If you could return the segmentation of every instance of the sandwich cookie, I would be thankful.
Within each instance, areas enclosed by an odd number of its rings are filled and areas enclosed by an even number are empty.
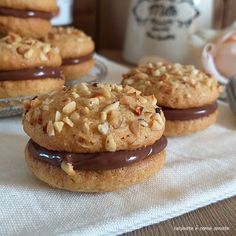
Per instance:
[[[64,85],[64,80],[62,71],[60,67],[61,63],[61,57],[57,48],[37,40],[29,38],[23,38],[15,34],[10,34],[0,40],[0,49],[1,53],[0,62],[0,98],[4,98],[24,96],[34,96],[34,95],[47,93],[60,88]]]
[[[72,27],[64,27],[66,28],[58,27],[54,27],[48,36],[44,38],[44,41],[52,44],[59,48],[61,53],[62,61],[62,66],[65,76],[66,80],[70,80],[79,79],[83,75],[89,72],[94,65],[93,53],[94,51],[94,43],[91,38],[81,31]]]
[[[11,0],[0,0],[0,33],[4,35],[8,34],[9,32],[13,32],[27,37],[40,38],[44,36],[50,31],[51,27],[50,20],[57,14],[58,10],[57,3],[56,5],[56,0],[36,0],[32,1],[26,0],[17,0],[19,1]]]
[[[149,95],[154,94],[157,99],[157,104],[162,107],[166,120],[166,124],[165,135],[170,136],[174,136],[190,134],[197,131],[203,130],[216,121],[217,113],[217,105],[216,101],[219,95],[220,90],[217,81],[213,77],[198,70],[193,65],[167,64],[161,63],[147,63],[147,64],[131,70],[129,73],[124,75],[122,83],[124,85],[129,85],[141,91],[145,95]]]
[[[129,86],[124,87],[116,85],[88,84],[83,83],[73,88],[65,88],[51,95],[39,96],[26,104],[23,122],[25,132],[29,135],[30,139],[25,149],[25,156],[27,164],[35,176],[53,187],[72,191],[89,192],[105,192],[118,190],[144,181],[151,177],[160,170],[164,163],[167,141],[163,134],[165,123],[163,112],[156,105],[156,100],[154,96],[141,97],[140,92]],[[42,108],[48,106],[47,110]]]

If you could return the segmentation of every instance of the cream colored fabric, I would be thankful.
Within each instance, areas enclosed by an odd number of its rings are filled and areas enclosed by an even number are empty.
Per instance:
[[[164,167],[158,175],[147,182],[119,192],[103,194],[86,194],[74,193],[52,189],[32,176],[25,164],[23,151],[28,138],[23,132],[20,118],[0,119],[0,225],[0,235],[7,235],[114,235],[129,231],[174,217],[236,194],[236,119],[230,111],[227,105],[220,103],[219,110],[219,117],[217,123],[205,131],[184,137],[176,138],[170,138],[167,150],[167,159]],[[119,81],[121,73],[125,73],[126,69],[103,59],[109,68],[109,75],[113,78],[106,81]]]

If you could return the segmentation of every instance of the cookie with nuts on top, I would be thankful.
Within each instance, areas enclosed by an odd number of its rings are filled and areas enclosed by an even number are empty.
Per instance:
[[[26,0],[0,0],[0,34],[5,35],[9,33],[9,32],[13,32],[26,37],[41,38],[50,31],[51,27],[50,20],[57,14],[58,10],[57,3],[56,5],[56,0],[36,0],[32,1]]]
[[[166,120],[166,124],[165,135],[170,136],[176,136],[190,134],[204,129],[215,122],[217,115],[217,105],[216,101],[219,95],[219,86],[216,80],[211,76],[198,70],[193,65],[167,64],[163,63],[148,63],[137,68],[132,69],[131,71],[123,76],[122,85],[129,85],[141,91],[145,95],[150,95],[154,94],[157,99],[157,104],[162,107]]]
[[[55,27],[50,32],[44,39],[44,41],[52,44],[58,47],[60,51],[62,58],[62,66],[65,76],[66,80],[80,79],[82,75],[84,75],[90,71],[94,65],[93,53],[94,51],[94,43],[91,38],[81,31],[75,28],[71,27]]]
[[[114,191],[143,181],[149,178],[159,171],[164,162],[165,156],[166,139],[163,135],[165,119],[161,109],[156,106],[156,100],[154,96],[141,96],[140,92],[129,86],[122,87],[121,85],[85,84],[83,83],[73,88],[65,88],[49,95],[40,96],[25,104],[25,112],[23,118],[24,130],[31,138],[26,147],[25,151],[26,161],[35,176],[53,187],[74,191],[89,192],[101,192]]]
[[[32,38],[23,38],[15,34],[10,34],[0,40],[0,49],[1,53],[0,62],[0,98],[4,98],[24,96],[35,96],[35,95],[47,93],[60,88],[64,85],[64,80],[61,68],[60,69],[61,59],[58,49],[55,47]]]

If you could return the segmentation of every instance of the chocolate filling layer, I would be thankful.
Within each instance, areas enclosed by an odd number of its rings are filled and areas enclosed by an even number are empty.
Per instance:
[[[6,8],[0,7],[0,15],[3,16],[10,16],[20,18],[39,18],[47,20],[51,20],[55,15],[56,17],[56,13],[46,12],[41,11],[27,10],[18,9]]]
[[[48,150],[40,146],[31,140],[29,141],[28,145],[28,149],[31,155],[35,158],[46,162],[54,166],[60,166],[62,161],[72,164],[75,170],[92,170],[96,171],[101,170],[107,170],[119,168],[127,166],[156,154],[157,154],[164,150],[167,144],[167,139],[163,136],[152,145],[145,147],[141,149],[126,151],[109,152],[93,153],[69,153],[65,152],[55,151]]]
[[[86,55],[76,58],[69,58],[63,59],[62,64],[63,65],[73,65],[80,64],[87,61],[91,60],[93,57],[93,53],[89,53],[91,54]]]
[[[63,72],[61,68],[59,67],[54,67],[56,68],[50,67],[37,67],[39,68],[25,69],[21,70],[5,71],[0,71],[0,81],[13,81],[26,80],[39,79],[50,78],[59,79],[63,78]]]
[[[174,121],[178,121],[176,120],[183,121],[192,120],[204,117],[209,115],[216,111],[217,107],[217,103],[215,102],[212,104],[211,104],[204,106],[195,108],[185,109],[173,109],[165,107],[162,107],[162,109],[167,120]]]

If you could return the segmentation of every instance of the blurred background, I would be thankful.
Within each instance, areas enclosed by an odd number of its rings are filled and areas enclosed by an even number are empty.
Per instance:
[[[127,23],[129,11],[131,0],[74,0],[74,8],[73,12],[74,16],[74,25],[92,36],[96,43],[96,47],[97,51],[110,50],[121,50],[123,46],[124,42]],[[233,22],[236,17],[236,0],[227,0],[229,6],[228,8],[232,10],[226,14],[222,27],[226,26]],[[208,0],[200,0],[203,4]],[[222,1],[227,2],[224,0],[213,0],[216,1]]]
[[[181,63],[191,63],[197,65],[200,63],[200,55],[204,44],[214,39],[215,33],[219,37],[219,32],[226,29],[236,20],[236,0],[186,0],[173,2],[169,0],[151,1],[153,0],[62,0],[58,0],[58,4],[61,5],[61,10],[65,9],[71,6],[71,16],[67,15],[67,22],[84,31],[92,37],[96,45],[96,52],[115,60],[119,62],[129,62],[134,64],[138,61],[137,58],[146,54],[149,55],[152,51],[155,56],[159,51],[160,56],[169,59],[171,58]],[[147,33],[149,27],[156,28],[155,37],[164,31],[162,23],[167,21],[172,21],[172,25],[168,25],[170,33],[176,34],[176,41],[172,40],[160,41],[148,38],[143,34]],[[177,25],[177,20],[182,17],[182,20],[189,13],[192,18],[197,10],[198,16],[187,26],[181,26]],[[149,17],[147,25],[134,21],[134,9],[141,16]],[[195,44],[189,48],[185,47],[185,42],[189,36],[189,32],[193,34],[191,43]],[[168,7],[175,5],[176,15],[169,16]],[[188,56],[193,57],[194,52],[198,61],[190,61]],[[186,33],[186,38],[181,38]],[[181,7],[179,3],[184,3]],[[135,55],[138,50],[139,54]],[[126,59],[124,57],[126,51]],[[162,24],[158,25],[159,21]],[[234,43],[236,46],[236,39]]]

